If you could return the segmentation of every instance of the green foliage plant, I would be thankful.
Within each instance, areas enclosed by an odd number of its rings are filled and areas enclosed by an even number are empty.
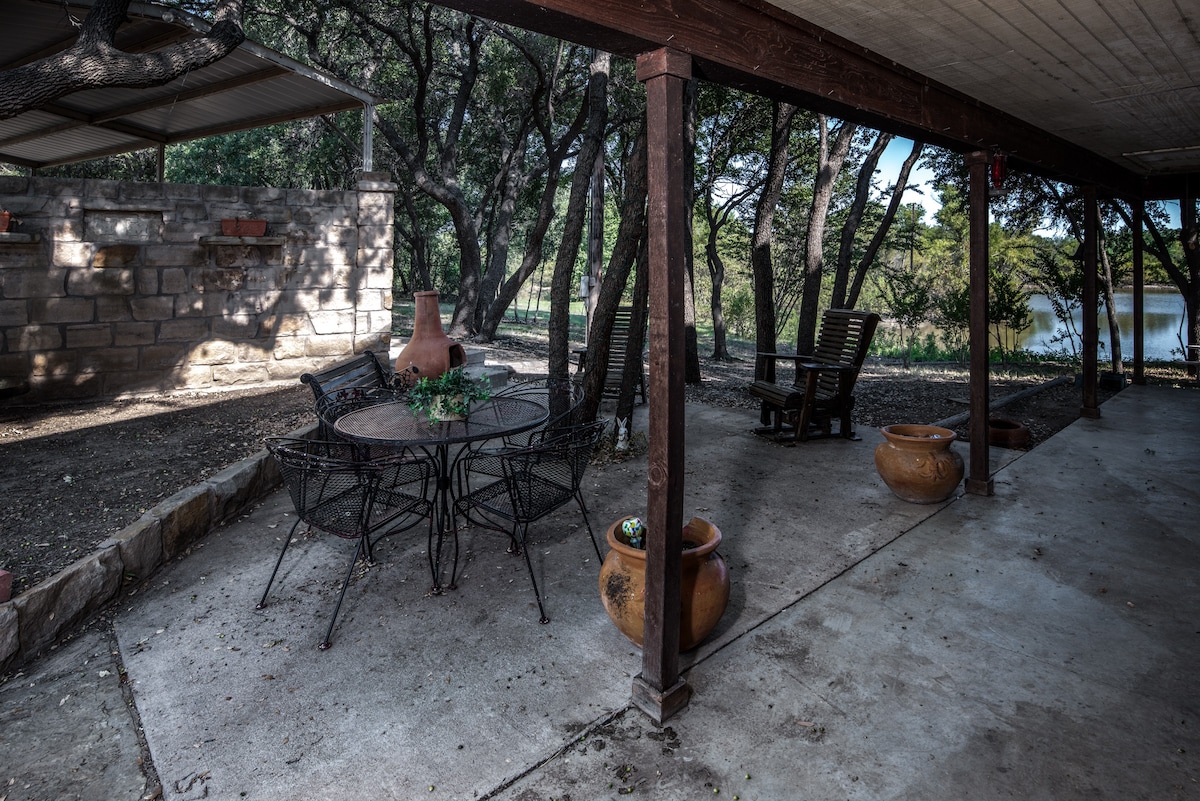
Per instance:
[[[440,422],[447,417],[464,416],[468,413],[471,402],[489,399],[491,392],[490,383],[487,378],[474,379],[466,372],[465,367],[459,366],[449,370],[437,378],[421,377],[408,392],[409,407],[417,414],[425,414],[431,424]]]

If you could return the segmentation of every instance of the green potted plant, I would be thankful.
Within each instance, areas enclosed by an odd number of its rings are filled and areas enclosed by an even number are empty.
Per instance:
[[[467,373],[465,367],[459,366],[447,371],[437,378],[421,377],[408,393],[410,407],[414,412],[425,414],[431,423],[466,419],[472,402],[487,399],[490,395],[490,382],[485,378],[474,379]]]

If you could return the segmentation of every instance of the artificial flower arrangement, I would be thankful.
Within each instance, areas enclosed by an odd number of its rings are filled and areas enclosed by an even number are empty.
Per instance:
[[[437,378],[420,377],[408,392],[409,406],[415,412],[425,414],[431,423],[466,419],[472,402],[489,399],[491,392],[490,383],[487,378],[472,378],[462,365],[447,371]]]

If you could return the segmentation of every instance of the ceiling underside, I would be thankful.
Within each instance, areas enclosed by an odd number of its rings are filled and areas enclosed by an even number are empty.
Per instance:
[[[439,0],[443,5],[602,48],[627,57],[665,46],[692,55],[697,75],[959,150],[998,149],[1008,153],[1013,166],[1125,196],[1175,197],[1200,185],[1200,14],[1189,14],[1180,0],[710,0]]]
[[[150,88],[109,88],[79,92],[63,97],[42,109],[0,121],[0,161],[34,167],[55,165],[358,108],[375,103],[371,95],[248,41],[224,59],[161,86]],[[71,3],[68,13],[60,0],[5,0],[5,33],[0,39],[0,71],[69,47],[79,33],[71,22],[86,17],[87,4]],[[134,3],[129,11],[130,22],[119,30],[116,45],[125,52],[150,52],[201,34],[207,26],[198,19],[159,7]]]

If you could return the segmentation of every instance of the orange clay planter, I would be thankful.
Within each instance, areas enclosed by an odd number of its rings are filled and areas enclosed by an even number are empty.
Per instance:
[[[680,651],[688,651],[698,646],[717,625],[728,603],[730,590],[728,570],[724,560],[716,551],[721,541],[721,531],[709,521],[696,517],[686,524],[683,531]],[[599,583],[602,602],[609,616],[620,631],[639,648],[643,644],[645,592],[646,551],[629,546],[621,532],[621,525],[627,517],[613,523],[607,530],[607,539],[610,549],[601,569]]]
[[[880,429],[886,439],[875,450],[875,465],[880,476],[892,492],[903,500],[920,504],[939,503],[953,495],[964,475],[964,464],[961,456],[950,447],[957,436],[952,430],[929,425],[891,425]]]

